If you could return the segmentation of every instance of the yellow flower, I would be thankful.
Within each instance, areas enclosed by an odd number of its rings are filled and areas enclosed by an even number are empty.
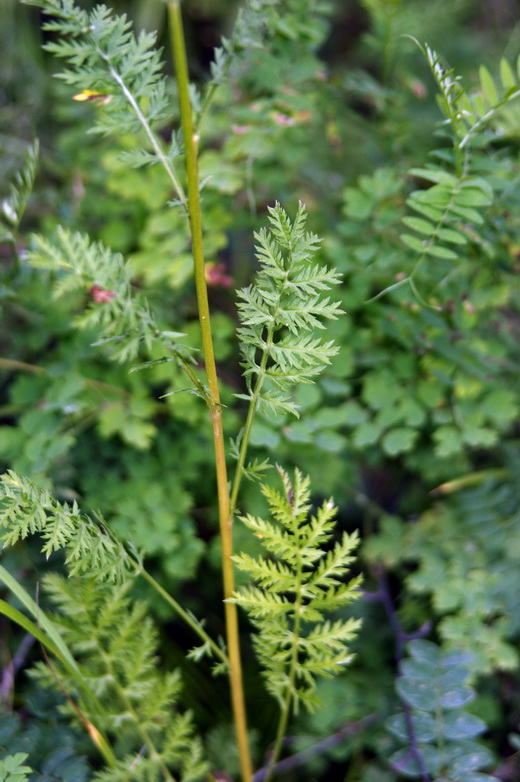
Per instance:
[[[106,105],[112,99],[112,95],[97,92],[92,90],[84,89],[78,94],[72,97],[74,100],[82,102],[87,101],[97,101],[99,105]]]

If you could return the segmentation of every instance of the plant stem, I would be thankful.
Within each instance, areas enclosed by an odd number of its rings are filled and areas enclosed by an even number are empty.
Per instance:
[[[303,567],[300,554],[298,554],[294,610],[294,625],[292,635],[292,649],[288,679],[287,689],[283,706],[281,710],[275,742],[267,770],[264,778],[264,782],[271,782],[272,777],[281,751],[284,737],[286,733],[288,721],[290,715],[294,689],[294,685],[296,674],[296,668],[298,660],[298,644],[300,636],[301,612],[301,602],[302,596],[301,592],[302,572]]]
[[[230,501],[231,513],[233,517],[234,514],[239,490],[244,471],[245,462],[254,418],[257,409],[259,396],[265,377],[265,372],[269,351],[265,350],[261,360],[259,372],[249,407],[246,419],[244,426],[237,465],[235,472]]]
[[[210,395],[209,406],[212,426],[216,466],[220,532],[222,549],[222,571],[231,696],[242,778],[243,782],[252,782],[252,768],[247,733],[247,725],[242,677],[237,608],[235,603],[229,602],[234,592],[234,576],[232,558],[232,525],[220,401],[210,321],[209,305],[205,278],[198,168],[198,135],[194,133],[186,54],[179,0],[168,3],[168,10],[172,40],[172,47],[178,87],[181,118],[184,140],[187,178],[188,206],[194,264],[195,281],[203,351]]]
[[[261,359],[256,382],[243,431],[238,460],[231,492],[231,496],[230,505],[232,518],[234,514],[239,490],[244,471],[245,462],[254,418],[258,405],[258,401],[262,387],[266,377],[267,362],[273,345],[274,325],[268,326],[264,350]],[[288,278],[288,274],[286,272],[286,278],[280,289],[276,303],[273,308],[271,319],[272,323],[276,322],[282,299]]]
[[[100,639],[94,634],[94,641],[97,643],[100,655],[115,690],[124,705],[125,709],[135,724],[136,729],[148,751],[151,759],[155,760],[162,772],[163,778],[166,782],[175,782],[174,778],[171,773],[156,747],[148,731],[143,725],[140,715],[135,710],[131,700],[124,688],[120,683],[109,656],[104,650]]]
[[[224,652],[206,632],[198,621],[191,616],[189,612],[185,611],[179,603],[145,570],[132,558],[130,559],[136,570],[161,596],[192,629],[204,642],[209,645],[215,654],[225,665],[229,665],[229,660]]]
[[[185,208],[187,207],[185,194],[181,185],[170,162],[165,155],[158,139],[141,110],[136,100],[117,70],[111,65],[110,60],[104,52],[98,49],[98,54],[107,64],[112,77],[119,87],[131,106],[146,134],[159,160],[167,174],[179,199]]]

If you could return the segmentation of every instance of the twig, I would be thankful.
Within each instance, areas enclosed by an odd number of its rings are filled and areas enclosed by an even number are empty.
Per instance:
[[[24,637],[14,656],[7,664],[4,669],[0,683],[0,701],[5,705],[13,688],[15,675],[23,665],[28,654],[35,640],[33,636],[28,633]]]
[[[382,566],[377,566],[376,575],[378,582],[378,594],[386,612],[395,637],[395,657],[398,664],[403,659],[405,643],[414,638],[423,637],[429,633],[431,626],[429,622],[425,623],[419,630],[412,634],[405,633],[398,618],[396,609],[390,591],[385,571]],[[412,718],[412,710],[408,703],[401,699],[405,723],[409,741],[409,756],[415,760],[421,776],[422,782],[432,782],[425,766],[424,761],[419,749]],[[395,769],[398,770],[397,763]]]
[[[377,722],[376,715],[368,715],[357,722],[348,724],[335,733],[321,740],[315,744],[285,759],[278,762],[274,767],[275,774],[287,772],[305,764],[309,758],[322,753],[331,748],[341,743],[346,737],[354,734]],[[269,763],[253,774],[253,782],[262,782],[266,776],[269,767]]]

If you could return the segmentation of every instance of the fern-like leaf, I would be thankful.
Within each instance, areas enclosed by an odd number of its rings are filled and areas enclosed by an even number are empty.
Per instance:
[[[153,345],[158,343],[184,368],[188,368],[193,359],[188,349],[172,339],[183,334],[161,331],[155,322],[147,302],[143,297],[133,295],[131,268],[125,263],[122,254],[113,252],[99,242],[92,242],[87,236],[58,227],[55,237],[49,240],[40,236],[33,237],[34,248],[29,254],[29,262],[35,267],[50,270],[56,273],[54,296],[61,297],[76,291],[84,291],[89,298],[88,305],[83,313],[76,319],[75,324],[78,328],[99,328],[99,338],[95,344],[108,344],[112,349],[112,357],[124,363],[135,358],[143,346],[150,352]]]
[[[341,312],[340,305],[321,294],[340,281],[339,275],[312,262],[319,245],[318,237],[305,231],[306,213],[301,203],[293,224],[280,205],[276,204],[274,208],[269,208],[270,231],[263,229],[255,234],[257,255],[260,267],[255,283],[239,292],[239,315],[242,326],[238,331],[242,346],[243,365],[249,394],[237,395],[273,413],[299,413],[289,396],[291,388],[298,383],[310,383],[338,351],[333,343],[314,337],[315,330],[323,328],[323,319],[335,319]]]
[[[135,564],[121,544],[101,519],[97,522],[81,513],[75,501],[72,505],[58,503],[49,492],[40,488],[27,479],[10,472],[0,476],[0,538],[3,542],[4,547],[12,545],[31,534],[39,534],[43,540],[42,551],[47,557],[57,550],[64,550],[70,574],[87,573],[112,582],[125,582],[135,575]]]
[[[79,90],[89,90],[101,95],[109,96],[111,100],[103,101],[103,112],[96,117],[94,131],[106,134],[134,133],[141,128],[141,120],[136,114],[136,109],[149,125],[155,121],[169,117],[169,105],[159,52],[155,48],[156,34],[143,31],[136,38],[131,31],[131,24],[125,15],[117,16],[104,4],[96,5],[90,12],[77,8],[71,0],[30,0],[30,4],[39,6],[51,18],[43,24],[43,29],[62,36],[46,44],[45,48],[56,56],[66,61],[68,66],[58,76],[68,84]],[[135,105],[129,99],[131,95]]]
[[[37,167],[39,144],[36,139],[27,149],[25,163],[21,171],[17,172],[11,187],[10,195],[0,203],[0,241],[10,240],[19,225],[26,207],[27,202],[33,187]]]
[[[332,540],[336,509],[332,501],[326,501],[310,519],[310,481],[297,470],[293,481],[279,468],[283,484],[282,493],[265,485],[263,489],[274,521],[268,521],[250,516],[242,517],[242,521],[261,541],[268,555],[254,558],[246,554],[238,554],[234,558],[237,567],[251,577],[255,585],[239,590],[233,598],[245,609],[258,631],[253,640],[263,669],[268,688],[284,708],[298,709],[301,703],[311,709],[318,703],[314,693],[316,676],[334,676],[351,658],[347,648],[359,626],[359,620],[323,619],[325,615],[356,599],[360,581],[358,577],[345,581],[358,539],[356,534],[346,535],[327,552],[322,548]]]
[[[176,704],[181,686],[178,672],[161,673],[157,664],[157,634],[144,603],[132,602],[128,595],[130,583],[119,585],[101,584],[95,579],[86,577],[66,579],[53,573],[44,579],[44,587],[59,611],[53,616],[75,657],[84,679],[96,694],[103,708],[102,715],[95,714],[97,722],[113,738],[118,761],[116,766],[97,772],[93,779],[114,782],[135,782],[164,779],[186,782],[202,779],[205,772],[200,743],[193,735],[191,715],[179,713]],[[57,665],[54,673],[41,662],[32,673],[42,684],[57,689],[56,677],[78,705],[83,715],[90,719],[89,705],[77,688],[76,681]]]

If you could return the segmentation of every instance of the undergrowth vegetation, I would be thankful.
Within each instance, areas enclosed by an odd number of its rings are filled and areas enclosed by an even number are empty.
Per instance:
[[[520,63],[513,5],[441,0],[424,6],[411,0],[191,2],[95,3],[85,0],[7,0],[0,67],[1,168],[0,217],[1,392],[0,411],[1,660],[0,779],[8,782],[341,780],[345,782],[460,782],[515,781],[520,774],[519,673],[520,526],[519,453]]]

